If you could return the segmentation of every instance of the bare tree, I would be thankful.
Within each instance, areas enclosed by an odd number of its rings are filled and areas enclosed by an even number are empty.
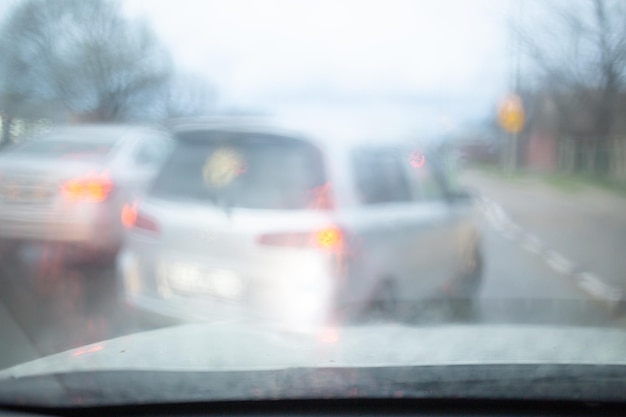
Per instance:
[[[216,100],[217,94],[215,88],[204,78],[194,74],[179,72],[171,79],[170,83],[166,88],[163,98],[163,111],[165,118],[177,118],[182,117],[207,115],[215,110]]]
[[[558,109],[560,130],[564,137],[586,139],[596,150],[598,145],[605,145],[615,137],[619,110],[619,96],[624,87],[626,64],[626,2],[618,0],[567,0],[546,2],[525,2],[530,13],[525,21],[518,20],[513,28],[521,41],[522,47],[531,64],[530,75],[534,76],[536,89],[549,94]]]
[[[106,122],[146,116],[137,111],[141,104],[155,99],[155,95],[168,83],[171,75],[170,57],[147,25],[143,22],[130,20],[123,15],[117,1],[111,0],[25,0],[17,5],[6,18],[0,32],[4,55],[0,67],[0,96],[5,99],[0,103],[7,117],[11,117],[15,107],[23,106],[25,102],[53,103],[77,119]]]

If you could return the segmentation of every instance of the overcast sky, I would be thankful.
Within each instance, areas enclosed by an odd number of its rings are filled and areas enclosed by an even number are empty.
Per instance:
[[[481,117],[507,89],[507,72],[512,60],[508,51],[506,16],[510,6],[507,0],[213,0],[126,0],[125,5],[130,13],[148,18],[164,41],[169,45],[179,66],[208,77],[219,88],[221,104],[245,106],[287,112],[297,109],[312,112],[334,111],[340,107],[349,112],[386,113],[393,119],[430,124],[435,119],[451,119],[456,121]]]

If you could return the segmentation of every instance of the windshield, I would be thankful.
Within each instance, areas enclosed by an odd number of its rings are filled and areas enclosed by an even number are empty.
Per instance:
[[[261,209],[304,209],[314,204],[315,189],[324,185],[320,152],[311,145],[292,139],[269,137],[261,135],[231,135],[208,132],[182,135],[173,154],[152,185],[151,195],[166,199],[179,199],[194,200],[206,204],[223,204],[230,207]]]
[[[5,0],[0,4],[0,405],[98,406],[198,401],[356,397],[549,399],[580,401],[626,400],[626,0]]]

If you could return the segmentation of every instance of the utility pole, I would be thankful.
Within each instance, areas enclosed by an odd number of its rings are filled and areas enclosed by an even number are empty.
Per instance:
[[[514,80],[513,91],[516,96],[520,98],[520,76],[521,68],[520,70],[521,62],[521,39],[519,31],[515,31],[514,35],[515,37],[515,43],[514,50],[515,58]],[[511,171],[515,172],[518,168],[519,136],[521,129],[512,133],[512,150]],[[523,14],[522,16],[524,0],[516,0],[515,3],[517,7],[517,13],[512,17],[522,20]]]
[[[510,58],[514,66],[510,74],[509,85],[510,94],[501,104],[498,117],[500,125],[504,130],[504,142],[502,152],[502,161],[503,169],[509,172],[514,172],[518,167],[518,159],[519,135],[525,123],[525,116],[523,104],[520,97],[521,57],[521,39],[518,32],[509,34],[509,48]],[[509,0],[509,24],[513,24],[514,19],[521,19],[523,10],[523,0]]]

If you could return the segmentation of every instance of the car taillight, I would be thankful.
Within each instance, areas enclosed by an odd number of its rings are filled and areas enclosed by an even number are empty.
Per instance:
[[[321,248],[330,249],[338,247],[343,244],[343,236],[341,230],[337,228],[328,228],[315,232],[315,242],[317,246]]]
[[[121,215],[122,224],[129,229],[138,229],[155,233],[159,231],[159,227],[155,220],[137,210],[137,203],[127,204],[123,207]]]
[[[104,174],[96,175],[90,174],[86,176],[72,179],[65,182],[61,187],[61,191],[65,198],[71,201],[83,201],[102,202],[108,197],[113,188],[113,184],[108,175]]]
[[[306,247],[333,250],[341,249],[343,245],[343,233],[338,227],[329,227],[312,232],[296,232],[274,233],[264,234],[259,237],[258,243],[262,245],[273,246],[296,247]]]
[[[121,220],[124,227],[129,228],[133,227],[137,219],[138,214],[137,207],[137,202],[132,204],[125,204],[122,209],[121,216]]]

